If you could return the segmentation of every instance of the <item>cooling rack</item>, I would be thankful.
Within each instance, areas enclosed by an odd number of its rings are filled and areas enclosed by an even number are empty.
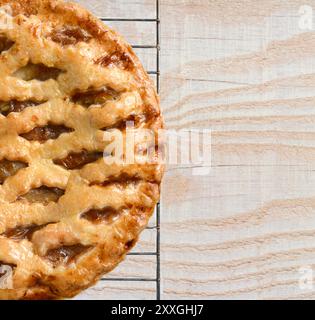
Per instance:
[[[161,231],[160,224],[160,213],[161,207],[159,202],[155,211],[155,225],[146,229],[156,229],[156,244],[154,252],[132,252],[128,255],[147,256],[156,256],[156,278],[114,278],[111,277],[103,278],[102,281],[111,281],[128,282],[132,281],[143,282],[156,282],[156,299],[159,300],[161,299],[161,273],[160,250],[160,235]],[[156,56],[156,70],[147,70],[148,74],[156,76],[156,84],[158,93],[160,93],[160,5],[159,0],[155,0],[156,4],[156,18],[149,18],[151,19],[143,18],[131,19],[121,18],[111,18],[101,17],[101,20],[105,22],[131,22],[156,23],[156,37],[153,41],[154,45],[140,45],[134,44],[132,48],[139,49],[154,49]]]

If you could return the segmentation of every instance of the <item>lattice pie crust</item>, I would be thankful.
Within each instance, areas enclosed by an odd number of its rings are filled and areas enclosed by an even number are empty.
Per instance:
[[[97,281],[101,275],[110,271],[121,261],[136,242],[140,232],[144,229],[158,200],[163,166],[157,163],[149,164],[107,165],[102,158],[106,143],[103,138],[104,130],[117,127],[124,130],[124,122],[132,119],[138,128],[148,128],[156,131],[163,126],[160,114],[159,101],[154,86],[129,45],[115,32],[107,27],[78,5],[55,0],[0,0],[0,5],[10,5],[12,12],[12,26],[1,26],[0,39],[0,266],[10,266],[13,270],[13,289],[0,289],[0,299],[55,299],[74,296]],[[137,138],[136,145],[141,145],[141,134]]]

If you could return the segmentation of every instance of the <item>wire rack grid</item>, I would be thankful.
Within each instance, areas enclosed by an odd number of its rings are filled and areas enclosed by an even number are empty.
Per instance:
[[[156,278],[116,278],[108,277],[101,280],[103,281],[110,281],[131,282],[129,281],[156,282],[156,299],[159,300],[161,299],[161,271],[160,250],[161,232],[160,223],[161,225],[160,214],[161,208],[160,203],[158,203],[155,212],[156,219],[155,226],[151,227],[148,227],[148,229],[156,229],[156,247],[154,252],[132,252],[127,255],[148,256],[156,256]],[[160,93],[160,5],[159,0],[155,0],[156,8],[156,17],[148,19],[144,18],[129,19],[125,18],[111,18],[101,17],[101,20],[105,22],[131,22],[156,23],[156,38],[154,39],[155,45],[139,45],[135,44],[131,46],[136,49],[155,49],[156,55],[156,70],[147,70],[148,74],[156,76],[156,84],[158,93]]]

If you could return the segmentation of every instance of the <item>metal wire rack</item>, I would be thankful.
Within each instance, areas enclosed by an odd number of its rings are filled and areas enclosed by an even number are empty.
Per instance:
[[[156,256],[156,278],[116,278],[110,277],[102,279],[102,281],[118,281],[122,282],[124,281],[128,282],[132,281],[149,282],[156,282],[156,299],[159,300],[161,299],[161,271],[160,250],[161,230],[160,226],[161,222],[160,217],[160,213],[161,209],[159,202],[156,208],[156,213],[155,226],[149,227],[146,229],[152,229],[156,230],[156,247],[154,252],[132,252],[127,255],[140,256]],[[136,49],[156,49],[156,70],[147,70],[148,74],[156,76],[156,84],[158,93],[160,93],[160,5],[159,0],[155,0],[156,10],[156,18],[152,18],[148,19],[144,18],[131,19],[121,18],[109,18],[101,17],[101,20],[105,22],[142,22],[147,23],[151,22],[156,24],[156,38],[154,39],[155,45],[139,45],[135,44],[131,46]]]

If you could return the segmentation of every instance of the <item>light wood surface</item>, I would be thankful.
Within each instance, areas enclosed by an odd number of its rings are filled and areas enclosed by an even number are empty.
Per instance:
[[[164,182],[162,201],[162,299],[274,299],[315,298],[315,290],[299,288],[300,268],[315,268],[315,32],[299,28],[299,6],[310,5],[314,11],[313,27],[315,31],[315,0],[233,0],[161,0],[162,46],[161,58],[162,84],[161,100],[167,127],[173,129],[212,129],[212,165],[209,176],[193,176],[193,166],[170,166]],[[109,17],[155,17],[154,0],[80,0],[95,13]],[[127,282],[122,283],[102,282],[79,297],[83,299],[121,299],[154,299],[155,283]],[[130,257],[114,272],[114,276],[155,276],[154,261],[147,257]],[[114,25],[132,44],[150,44],[154,30],[154,24],[132,23],[122,23]],[[147,233],[135,251],[154,246],[155,235]],[[138,52],[147,69],[154,68],[152,53]]]

